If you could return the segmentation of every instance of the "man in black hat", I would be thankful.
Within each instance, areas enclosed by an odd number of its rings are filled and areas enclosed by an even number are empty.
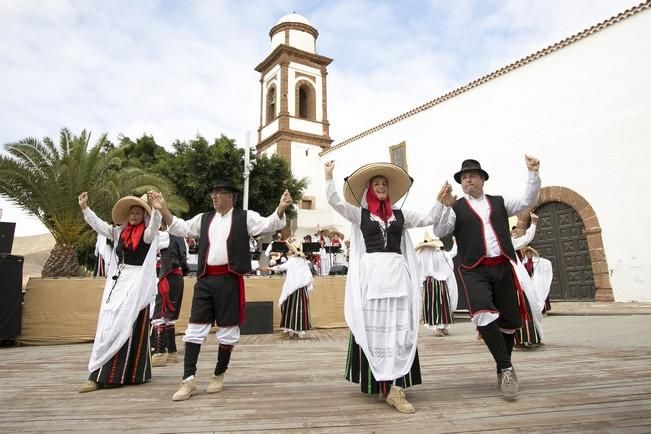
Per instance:
[[[526,317],[526,310],[521,288],[515,277],[514,266],[516,262],[516,255],[511,239],[508,222],[508,217],[519,213],[533,206],[538,198],[541,183],[538,172],[540,163],[536,158],[525,156],[528,175],[525,191],[520,198],[513,199],[483,194],[484,182],[490,177],[477,160],[464,160],[460,171],[454,175],[455,182],[461,184],[464,196],[458,199],[452,195],[452,187],[447,181],[439,192],[434,210],[433,233],[440,238],[453,232],[457,242],[460,265],[458,270],[462,286],[465,290],[472,319],[494,358],[497,366],[498,387],[506,398],[515,397],[519,390],[517,379],[511,363],[511,354],[514,343],[513,333],[522,326],[522,317]]]
[[[150,192],[150,202],[153,207],[160,210],[171,234],[181,236],[195,236],[199,238],[197,281],[195,286],[189,323],[184,336],[185,348],[183,382],[173,397],[174,401],[186,400],[198,392],[195,378],[196,366],[201,345],[206,339],[214,322],[218,325],[217,338],[219,342],[218,358],[213,377],[207,389],[207,393],[220,392],[223,388],[224,373],[228,366],[232,350],[240,335],[239,325],[244,321],[244,284],[243,275],[251,271],[251,260],[249,248],[249,237],[282,229],[286,224],[284,210],[292,204],[292,197],[286,189],[275,212],[265,218],[253,211],[234,209],[235,195],[240,191],[228,180],[220,179],[214,185],[210,194],[214,211],[202,213],[187,221],[174,217],[167,208],[160,193]]]

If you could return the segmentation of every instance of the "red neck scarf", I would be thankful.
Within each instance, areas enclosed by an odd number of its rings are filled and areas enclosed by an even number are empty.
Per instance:
[[[384,222],[388,222],[392,215],[391,199],[388,193],[386,199],[381,201],[378,198],[373,190],[370,180],[367,189],[366,199],[370,213],[378,217],[384,221]]]
[[[532,276],[534,271],[533,263],[532,260],[528,259],[527,262],[524,263],[525,268],[530,276]]]
[[[134,226],[129,223],[128,222],[121,234],[121,239],[125,248],[126,249],[135,250],[139,243],[142,238],[144,232],[145,226],[144,221],[139,224]]]

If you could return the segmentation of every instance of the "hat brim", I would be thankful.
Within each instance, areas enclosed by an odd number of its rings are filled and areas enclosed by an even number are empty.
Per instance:
[[[489,179],[489,175],[488,174],[485,170],[478,168],[473,168],[471,169],[467,169],[461,170],[458,172],[454,174],[454,178],[457,183],[461,184],[461,175],[466,172],[470,172],[473,171],[478,172],[482,174],[484,180],[488,180]]]
[[[363,166],[354,171],[349,177],[345,178],[344,189],[344,197],[347,202],[357,206],[361,206],[362,196],[370,180],[377,176],[383,176],[388,180],[389,194],[392,203],[399,201],[409,190],[414,180],[409,176],[405,170],[398,166],[390,163],[371,163]]]
[[[434,240],[430,241],[421,243],[414,248],[417,250],[419,250],[423,248],[436,248],[440,249],[444,247],[444,243],[439,240]]]
[[[331,231],[329,237],[331,237],[335,234],[337,234],[340,240],[344,240],[345,238],[344,234],[342,232],[336,231]]]
[[[216,185],[212,187],[211,188],[211,192],[212,192],[216,190],[222,190],[220,189],[226,190],[232,193],[239,194],[241,194],[241,192],[237,187],[225,185]]]
[[[291,254],[298,256],[304,257],[305,256],[303,252],[299,250],[297,246],[296,247],[293,243],[287,242],[286,243],[288,247],[288,251],[292,253]]]
[[[127,196],[118,200],[114,206],[112,210],[112,219],[115,224],[121,225],[127,223],[129,217],[129,213],[132,206],[139,206],[143,208],[147,214],[151,214],[152,211],[150,205],[143,200],[137,197],[133,196]]]
[[[540,255],[537,251],[537,250],[532,247],[528,246],[522,250],[526,253],[528,251],[532,251],[535,256],[540,257]]]

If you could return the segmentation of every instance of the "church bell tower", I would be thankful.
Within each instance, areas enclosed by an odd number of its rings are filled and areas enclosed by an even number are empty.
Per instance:
[[[330,147],[332,140],[329,134],[329,124],[327,114],[327,67],[333,60],[316,53],[317,30],[301,15],[293,13],[281,18],[270,30],[271,46],[272,52],[254,69],[260,73],[260,123],[256,148],[258,153],[276,154],[289,161],[293,168],[300,160]]]

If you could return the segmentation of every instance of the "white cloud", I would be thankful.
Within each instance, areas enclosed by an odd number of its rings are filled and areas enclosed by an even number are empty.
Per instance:
[[[247,129],[255,134],[259,120],[259,75],[252,69],[270,52],[269,30],[280,17],[295,10],[304,15],[318,30],[317,52],[334,59],[329,70],[329,118],[335,143],[427,101],[463,83],[601,21],[633,5],[639,1],[582,0],[434,1],[312,1],[163,1],[113,2],[9,0],[0,2],[0,96],[0,145],[27,137],[57,137],[62,126],[76,132],[89,128],[96,135],[106,132],[115,141],[120,133],[135,138],[144,133],[153,135],[159,144],[169,146],[174,139],[188,139],[199,133],[210,139],[223,133],[241,142]]]

